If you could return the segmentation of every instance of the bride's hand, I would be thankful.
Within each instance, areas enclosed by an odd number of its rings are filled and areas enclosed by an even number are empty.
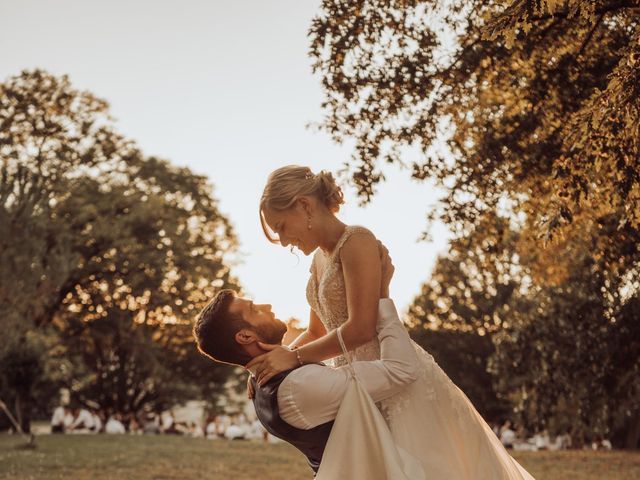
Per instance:
[[[395,268],[389,255],[388,248],[378,240],[378,246],[380,254],[381,264],[381,277],[380,294],[380,298],[389,298],[389,286],[395,270]]]
[[[253,358],[244,368],[249,369],[255,367],[255,373],[258,385],[262,386],[268,382],[271,378],[277,374],[299,366],[298,358],[295,352],[287,347],[280,345],[267,344],[259,342],[260,347],[268,352]]]

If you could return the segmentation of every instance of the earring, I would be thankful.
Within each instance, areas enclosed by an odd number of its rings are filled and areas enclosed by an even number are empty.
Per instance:
[[[309,215],[308,220],[308,229],[310,230],[312,228],[311,223],[311,218]]]

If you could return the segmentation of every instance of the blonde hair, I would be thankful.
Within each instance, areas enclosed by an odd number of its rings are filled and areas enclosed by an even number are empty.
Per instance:
[[[264,210],[268,208],[272,210],[283,211],[292,207],[301,196],[313,196],[326,206],[330,212],[337,213],[344,200],[342,189],[338,186],[333,176],[330,172],[322,170],[318,174],[314,174],[308,167],[293,165],[289,165],[277,169],[270,174],[263,192],[260,203],[260,217],[261,225],[267,239],[273,243],[278,243],[278,239],[266,223],[264,216]]]

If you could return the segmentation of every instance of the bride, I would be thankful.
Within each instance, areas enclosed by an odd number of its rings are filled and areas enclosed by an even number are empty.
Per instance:
[[[274,243],[297,248],[307,256],[314,252],[306,293],[311,309],[308,328],[288,347],[265,346],[269,352],[252,360],[251,367],[256,366],[258,384],[263,385],[274,375],[306,363],[315,363],[331,359],[334,366],[344,365],[346,361],[341,349],[338,328],[352,360],[373,360],[379,358],[380,352],[376,334],[376,325],[380,278],[380,257],[376,237],[364,227],[346,225],[335,216],[344,201],[342,192],[330,173],[323,171],[315,175],[308,167],[286,166],[271,172],[259,205],[261,224],[267,238]],[[512,458],[466,396],[446,375],[428,352],[412,342],[418,355],[419,375],[417,380],[400,393],[380,403],[379,407],[397,446],[419,460],[429,480],[533,480],[532,476]]]

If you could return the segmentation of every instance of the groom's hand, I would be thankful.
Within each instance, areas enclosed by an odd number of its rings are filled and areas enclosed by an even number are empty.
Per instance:
[[[395,270],[395,268],[389,255],[388,249],[378,239],[378,248],[380,253],[381,265],[381,277],[380,294],[380,298],[389,298],[389,286]]]

